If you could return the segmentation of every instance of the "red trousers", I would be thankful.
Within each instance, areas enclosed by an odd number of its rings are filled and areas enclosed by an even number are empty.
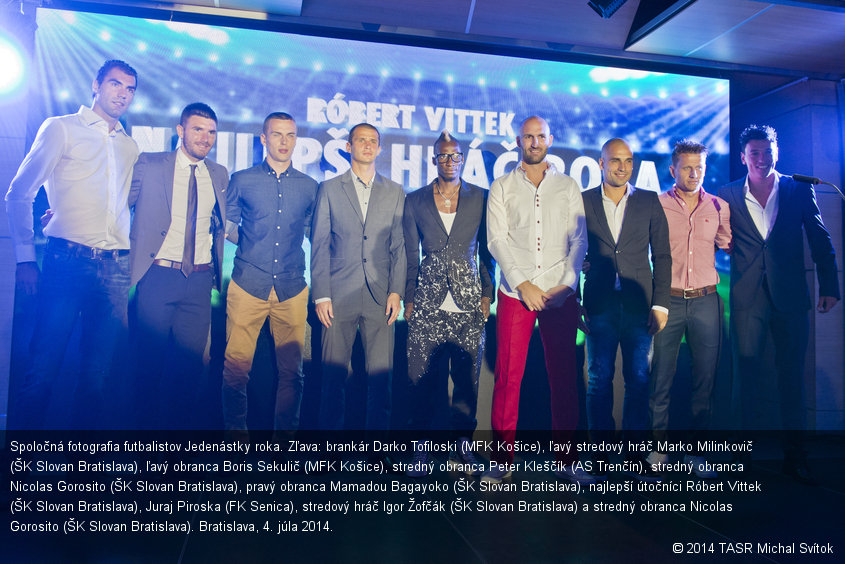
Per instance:
[[[576,379],[575,353],[578,309],[574,296],[570,296],[561,307],[537,312],[529,311],[520,300],[506,296],[499,290],[497,310],[497,355],[492,405],[491,423],[495,438],[507,445],[514,445],[518,420],[520,391],[530,340],[537,320],[543,344],[551,398],[552,439],[559,444],[570,442],[578,420],[578,397]],[[513,450],[495,447],[492,458],[498,462],[513,462]],[[557,451],[554,456],[559,462],[571,462],[578,459],[573,444],[569,453]]]

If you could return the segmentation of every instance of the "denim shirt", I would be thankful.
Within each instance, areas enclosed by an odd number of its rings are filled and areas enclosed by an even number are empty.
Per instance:
[[[304,237],[310,237],[310,226],[317,193],[317,181],[289,166],[285,172],[278,176],[265,160],[260,164],[233,174],[230,180],[227,197],[227,220],[239,225],[238,245],[232,278],[241,288],[256,298],[267,300],[273,288],[280,302],[292,298],[305,289],[305,254],[302,248]]]

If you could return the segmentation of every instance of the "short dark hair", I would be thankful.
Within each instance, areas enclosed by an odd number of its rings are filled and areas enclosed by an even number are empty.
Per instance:
[[[443,130],[440,135],[434,143],[433,147],[435,154],[437,154],[439,146],[445,143],[454,143],[460,147],[461,143],[447,130]]]
[[[283,112],[273,112],[265,117],[262,127],[262,132],[266,132],[267,130],[268,123],[272,120],[276,119],[290,121],[296,121],[290,114]]]
[[[766,125],[761,126],[755,124],[751,124],[742,131],[739,138],[741,152],[743,152],[748,142],[752,140],[762,140],[777,144],[777,133],[773,127]]]
[[[98,84],[102,84],[109,72],[115,68],[135,78],[137,88],[138,80],[137,71],[124,61],[120,60],[113,60],[115,59],[105,61],[98,71],[96,77],[96,81]]]
[[[366,122],[362,122],[353,126],[349,133],[348,138],[348,142],[351,143],[354,137],[355,131],[359,128],[364,128],[364,127],[372,129],[376,132],[379,145],[380,145],[380,133],[378,129],[374,126]]]
[[[212,120],[217,124],[217,116],[211,107],[203,103],[196,102],[188,105],[182,111],[180,119],[180,124],[184,126],[184,125],[191,116],[198,116]]]
[[[708,153],[707,147],[703,144],[687,139],[683,139],[676,142],[671,157],[673,166],[677,165],[681,154],[701,154],[706,157]]]

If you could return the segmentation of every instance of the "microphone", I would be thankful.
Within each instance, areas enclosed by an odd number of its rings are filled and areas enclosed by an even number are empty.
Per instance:
[[[814,177],[797,174],[793,174],[792,176],[795,181],[806,183],[814,185],[822,184],[824,182],[818,178]]]
[[[829,182],[820,179],[815,177],[808,176],[797,174],[793,174],[792,177],[794,181],[816,185],[823,184],[828,185],[834,188],[839,195],[845,200],[845,194],[835,185]]]

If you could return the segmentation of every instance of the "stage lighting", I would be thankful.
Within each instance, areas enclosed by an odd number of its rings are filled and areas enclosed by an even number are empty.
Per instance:
[[[23,55],[20,49],[12,42],[4,37],[0,36],[0,66],[3,70],[0,73],[0,95],[6,95],[14,92],[23,85],[25,77],[25,64]]]
[[[589,0],[588,5],[598,14],[603,18],[608,19],[628,0]]]

